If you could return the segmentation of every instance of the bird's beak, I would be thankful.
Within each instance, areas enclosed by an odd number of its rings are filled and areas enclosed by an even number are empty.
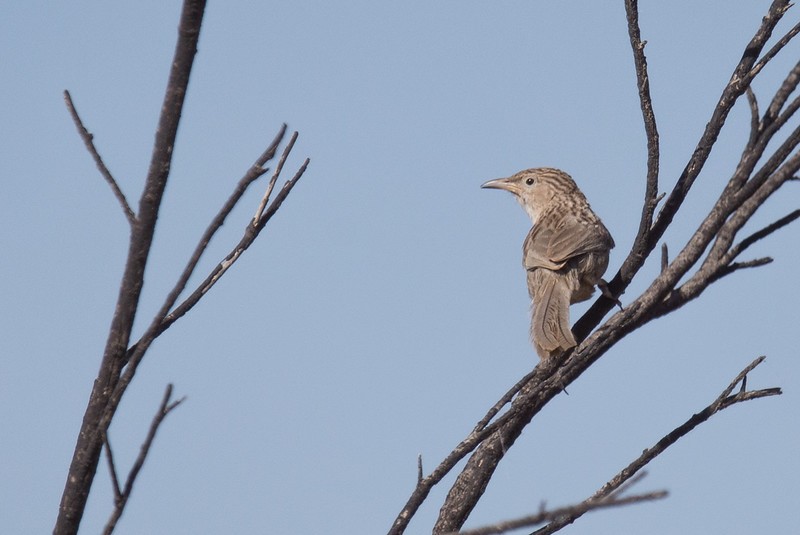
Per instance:
[[[515,194],[517,193],[516,189],[513,183],[507,178],[501,178],[497,179],[490,180],[481,185],[481,188],[490,189],[500,189],[508,191]]]

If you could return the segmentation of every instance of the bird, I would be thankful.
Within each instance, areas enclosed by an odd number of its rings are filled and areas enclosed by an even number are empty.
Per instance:
[[[600,219],[592,210],[585,196],[567,173],[555,168],[541,167],[523,170],[509,177],[486,181],[481,187],[505,190],[513,194],[532,221],[532,226],[523,243],[523,266],[526,271],[528,291],[531,301],[531,319],[530,334],[532,343],[541,360],[545,360],[560,356],[577,344],[570,327],[569,308],[571,304],[587,300],[593,295],[598,283],[605,294],[611,295],[602,277],[608,266],[610,251],[615,245],[611,235]]]

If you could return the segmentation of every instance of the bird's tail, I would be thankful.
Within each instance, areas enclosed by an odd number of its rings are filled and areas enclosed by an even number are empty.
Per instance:
[[[532,282],[533,293],[532,299],[531,337],[534,346],[541,359],[546,359],[558,355],[575,346],[576,342],[570,328],[569,317],[570,296],[571,292],[566,275],[545,269],[536,269],[529,273],[529,277],[535,278]]]

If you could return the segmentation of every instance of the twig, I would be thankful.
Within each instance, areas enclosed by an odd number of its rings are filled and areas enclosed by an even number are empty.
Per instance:
[[[93,136],[85,127],[76,110],[69,91],[65,90],[63,93],[67,108],[87,149],[93,158],[99,171],[111,188],[121,207],[131,227],[136,223],[136,215],[130,207],[124,194],[108,168],[107,167],[101,157],[93,142]]]
[[[123,490],[117,494],[114,509],[104,529],[104,534],[109,535],[113,532],[116,525],[123,512],[132,491],[136,479],[145,461],[151,447],[157,431],[166,416],[186,399],[185,396],[179,399],[171,402],[170,400],[172,395],[173,385],[168,383],[159,408],[152,421],[146,438],[140,449],[140,451],[129,473]],[[117,486],[117,491],[119,491],[118,483],[115,476],[114,481]],[[110,460],[110,448],[107,448]],[[116,473],[112,470],[112,474]]]
[[[743,186],[733,192],[726,188],[727,194],[723,192],[712,210],[696,233],[694,241],[699,244],[699,234],[712,232],[716,239],[701,268],[692,278],[699,279],[704,277],[718,265],[726,264],[732,261],[734,256],[730,249],[737,234],[762,204],[800,169],[800,152],[788,157],[800,142],[800,125],[787,138],[756,174]],[[710,240],[704,239],[704,244],[710,243]]]
[[[640,223],[635,243],[647,243],[652,224],[653,216],[657,203],[660,152],[659,147],[659,137],[650,91],[646,57],[644,51],[646,43],[641,40],[638,15],[638,0],[625,0],[625,6],[628,24],[628,30],[631,47],[633,53],[640,104],[647,140],[647,173],[645,195]]]
[[[163,195],[169,175],[175,141],[205,11],[205,0],[184,0],[177,32],[178,36],[159,118],[151,159],[136,215],[136,224],[132,225],[126,262],[112,319],[100,366],[81,425],[62,496],[57,520],[53,531],[54,535],[75,535],[78,531],[103,447],[103,434],[108,428],[123,393],[115,388],[119,385],[121,367],[128,347],[144,281],[145,268],[148,260]]]
[[[238,203],[250,185],[268,171],[263,166],[274,157],[277,148],[285,135],[287,125],[283,124],[271,143],[240,180],[232,193],[204,232],[179,279],[165,301],[155,320],[162,321],[174,305],[178,297],[183,291],[188,281],[211,240]]]
[[[530,527],[546,522],[552,521],[564,516],[573,515],[582,515],[590,511],[605,508],[618,507],[638,503],[653,501],[666,498],[668,495],[667,491],[655,491],[651,492],[623,497],[612,496],[599,500],[587,500],[578,504],[558,508],[550,510],[541,510],[535,514],[478,528],[463,530],[451,533],[461,535],[493,535],[505,533],[512,530]]]
[[[306,158],[292,178],[285,183],[272,202],[264,212],[257,225],[251,225],[256,235],[260,232],[280,207],[297,182],[304,174],[311,160]]]
[[[209,274],[193,293],[164,318],[164,324],[169,325],[182,316],[196,304],[199,300],[221,277],[252,244],[271,217],[276,213],[279,206],[288,195],[296,183],[304,173],[310,161],[306,159],[292,179],[288,180],[263,215],[257,226],[248,225],[241,240],[231,251]]]
[[[291,191],[294,186],[304,173],[310,161],[306,159],[294,176],[285,183],[256,226],[252,222],[248,224],[242,237],[238,243],[225,258],[216,265],[207,276],[189,296],[170,312],[162,317],[156,316],[145,334],[127,351],[128,364],[113,393],[113,399],[119,399],[135,374],[138,364],[146,350],[155,338],[161,334],[196,305],[200,300],[251,245]],[[187,273],[191,264],[191,260],[183,275]]]
[[[770,61],[800,32],[800,23],[797,23],[785,34],[779,39],[776,43],[752,68],[749,74],[751,78],[755,77],[766,65]],[[780,3],[784,5],[781,7],[782,11],[779,16],[782,16],[792,5],[785,2]]]
[[[785,78],[779,89],[774,96],[764,115],[763,122],[766,126],[771,126],[779,116],[782,109],[789,97],[795,90],[800,80],[800,62],[798,62]]]
[[[501,408],[517,394],[532,385],[543,386],[550,385],[553,392],[560,392],[562,387],[558,385],[551,385],[547,377],[550,373],[547,367],[540,363],[535,369],[520,380],[498,401],[481,421],[474,427],[473,431],[454,448],[428,476],[418,481],[414,490],[401,511],[396,518],[389,534],[400,534],[427,497],[433,487],[437,484],[463,459],[487,438],[494,435],[500,429],[511,420],[517,417],[522,409],[518,406],[514,406],[496,420],[489,423]]]
[[[111,446],[106,431],[103,434],[103,440],[105,448],[108,468],[112,482],[112,485],[114,493],[114,501],[116,505],[122,497],[122,492],[118,477],[115,463]]]
[[[708,158],[729,113],[737,100],[746,90],[756,73],[751,72],[757,57],[769,39],[774,29],[787,9],[788,4],[787,0],[775,0],[763,20],[761,25],[747,46],[727,85],[724,89],[716,107],[693,154],[658,215],[653,227],[653,240],[659,240],[677,212]],[[773,56],[766,56],[764,64],[770,60]]]
[[[730,249],[731,259],[735,258],[754,243],[768,236],[778,230],[791,223],[800,217],[800,209],[797,209],[776,221],[754,233],[748,236]]]
[[[751,114],[750,134],[745,151],[750,151],[755,144],[760,134],[761,126],[760,114],[757,99],[755,94],[749,85],[746,90],[746,94]]]
[[[277,180],[282,170],[286,160],[294,145],[298,136],[298,132],[295,131],[289,141],[283,152],[275,170],[262,197],[251,224],[255,227],[261,219]]]
[[[535,376],[539,373],[535,367],[533,370],[524,376],[503,395],[494,406],[492,406],[485,416],[478,422],[472,432],[476,433],[484,430],[489,423],[499,412],[506,404],[510,403],[514,396]]]
[[[126,363],[139,358],[146,350],[151,342],[168,328],[174,321],[165,321],[166,317],[185,288],[188,281],[194,272],[200,260],[212,238],[222,226],[227,218],[241,199],[249,186],[268,171],[264,165],[274,157],[278,147],[285,135],[287,125],[283,124],[275,137],[265,150],[257,159],[237,184],[234,190],[207,227],[200,239],[178,280],[153,319],[150,326],[140,339],[128,349],[125,359]]]
[[[782,394],[780,388],[770,388],[753,391],[741,391],[737,394],[731,395],[734,388],[745,380],[747,374],[764,361],[765,357],[760,356],[743,369],[713,402],[666,435],[652,447],[644,450],[641,456],[632,462],[599,489],[589,500],[598,500],[602,499],[618,489],[651,461],[699,425],[705,422],[715,414],[734,404],[754,399]],[[534,533],[536,535],[548,535],[573,522],[583,514],[570,514],[553,521]]]

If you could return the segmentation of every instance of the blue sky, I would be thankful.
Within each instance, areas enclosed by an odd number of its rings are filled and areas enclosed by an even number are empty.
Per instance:
[[[635,237],[644,185],[645,146],[622,2],[296,2],[289,3],[211,2],[207,11],[135,331],[141,333],[177,277],[200,234],[234,184],[285,122],[301,134],[286,171],[311,158],[309,170],[256,244],[194,310],[154,343],[109,432],[120,465],[133,461],[167,382],[188,399],[163,425],[116,533],[385,533],[414,486],[418,453],[429,471],[465,436],[490,405],[537,361],[527,339],[528,303],[519,251],[530,221],[509,195],[479,189],[481,182],[534,166],[558,166],[573,175],[616,240],[608,275],[615,273]],[[52,528],[75,439],[103,348],[127,247],[127,223],[75,132],[61,96],[68,89],[107,164],[134,205],[146,171],[177,28],[179,2],[53,4],[33,1],[9,5],[0,23],[5,75],[0,90],[2,213],[0,407],[2,468],[0,522],[8,533],[43,533]],[[696,430],[653,463],[638,490],[668,489],[668,500],[585,516],[569,533],[786,533],[800,524],[797,321],[798,226],[793,226],[752,247],[752,256],[774,256],[774,264],[727,277],[690,305],[626,337],[535,419],[503,462],[468,525],[475,526],[583,499],[647,447],[713,400],[745,365],[762,353],[769,358],[748,378],[750,388],[784,387],[784,395],[730,408]],[[769,2],[642,2],[640,9],[655,108],[662,140],[661,190],[671,187],[690,155],[720,93]],[[701,220],[734,166],[747,134],[747,112],[737,107],[711,160],[665,240],[676,252]],[[198,273],[205,274],[237,242],[261,195],[256,186],[214,240]],[[81,531],[98,533],[112,508],[108,473],[100,467]],[[789,184],[754,218],[753,231],[798,207],[797,185]],[[754,86],[765,101],[797,59],[800,45],[794,43]],[[451,478],[435,491],[407,532],[428,532]],[[656,257],[640,273],[622,300],[632,301],[659,270]],[[779,27],[784,33],[798,18],[794,7]]]

